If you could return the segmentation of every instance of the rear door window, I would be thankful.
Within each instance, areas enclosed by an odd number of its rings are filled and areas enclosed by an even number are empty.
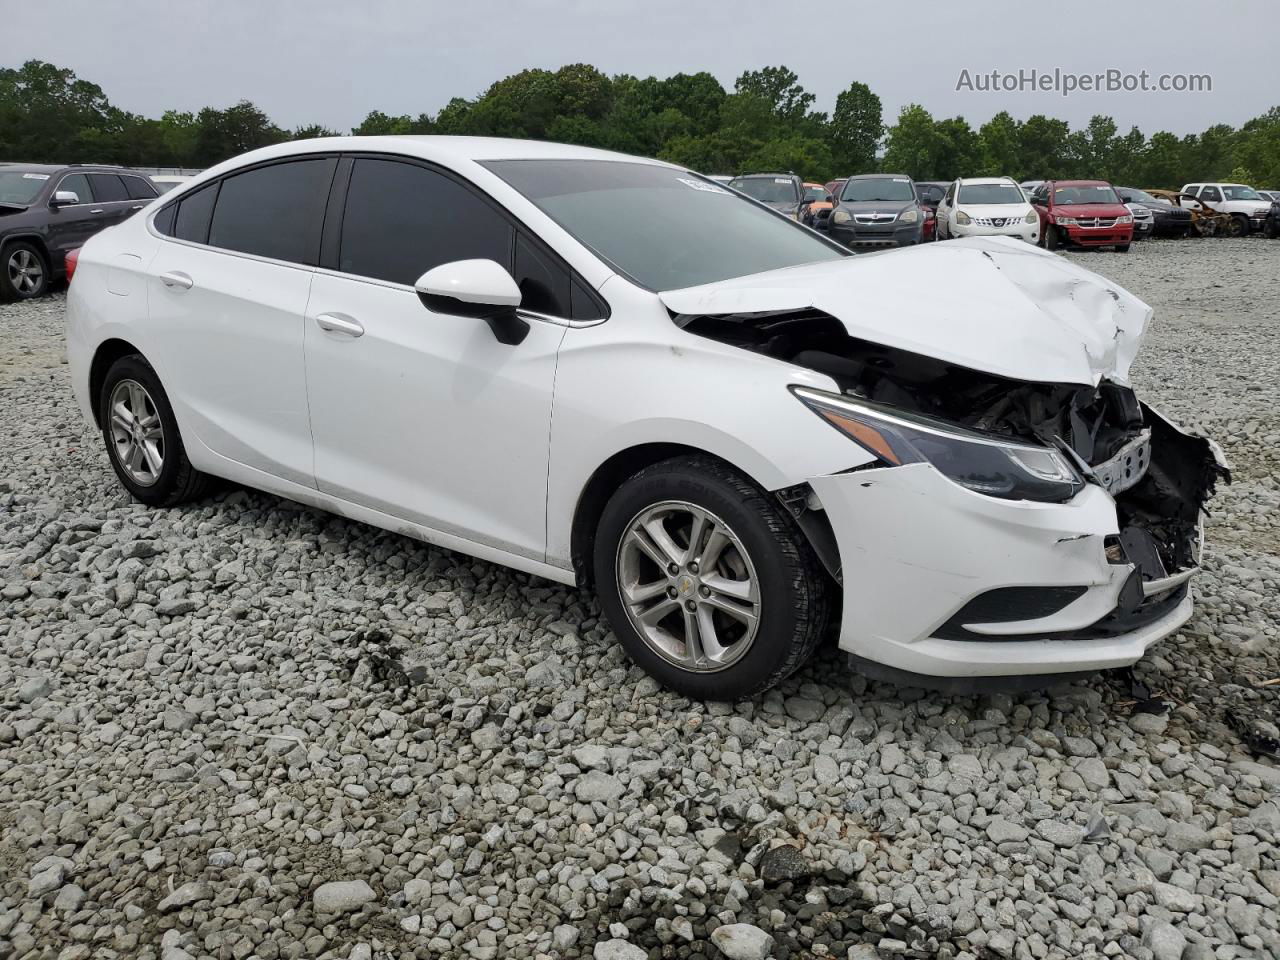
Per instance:
[[[134,176],[122,176],[123,180],[130,199],[142,199],[147,200],[155,198],[158,194],[155,188],[142,177]]]
[[[129,195],[120,177],[114,174],[91,173],[87,175],[92,187],[95,201],[100,203],[121,202],[129,199]]]
[[[442,264],[465,259],[491,259],[510,270],[514,227],[497,207],[460,182],[440,172],[416,164],[389,159],[358,158],[353,165],[342,224],[338,268],[343,272],[412,286],[424,272]],[[545,284],[546,288],[537,295],[550,304],[561,287],[530,263],[530,285]]]
[[[336,158],[324,157],[280,162],[229,176],[222,180],[209,228],[208,244],[219,248],[301,264],[315,264],[318,259],[322,222]]]

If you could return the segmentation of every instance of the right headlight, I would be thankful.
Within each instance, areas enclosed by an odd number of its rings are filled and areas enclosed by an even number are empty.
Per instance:
[[[1014,441],[865,401],[806,387],[791,388],[797,398],[839,431],[890,466],[927,462],[957,484],[977,493],[1002,499],[1059,502],[1070,500],[1084,485],[1084,480],[1064,455],[1053,448]]]
[[[961,210],[956,212],[956,222],[960,225],[969,225],[971,222],[971,218],[968,214]]]
[[[836,210],[831,216],[830,218],[832,222],[842,224],[850,222],[852,218],[848,212],[843,210]]]

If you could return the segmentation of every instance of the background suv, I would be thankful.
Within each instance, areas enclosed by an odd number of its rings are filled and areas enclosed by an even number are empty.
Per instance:
[[[1035,244],[1039,238],[1039,218],[1020,186],[1009,178],[974,178],[956,180],[948,189],[936,211],[938,239],[951,239],[966,236],[1011,236]]]
[[[848,178],[836,199],[836,204],[827,220],[831,237],[849,247],[878,247],[915,245],[921,242],[924,216],[913,181],[907,176],[890,174],[867,174]]]
[[[1117,252],[1128,252],[1133,238],[1133,216],[1110,184],[1104,181],[1064,180],[1044,182],[1030,199],[1039,216],[1041,227],[1041,245],[1052,250],[1062,243],[1093,247],[1112,246]]]
[[[81,246],[92,235],[109,226],[121,222],[159,194],[153,183],[146,176],[118,168],[78,165],[60,166],[17,164],[0,164],[0,300],[27,299],[45,294],[51,281],[65,274],[65,254]]]
[[[811,201],[807,197],[804,183],[799,176],[792,174],[780,174],[767,173],[739,176],[730,181],[729,186],[793,219],[801,220],[802,209],[806,209]]]

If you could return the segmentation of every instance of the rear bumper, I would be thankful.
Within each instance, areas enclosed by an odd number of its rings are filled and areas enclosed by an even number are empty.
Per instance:
[[[1115,502],[1100,486],[1089,485],[1067,504],[998,500],[959,487],[926,463],[824,476],[811,481],[834,531],[840,555],[844,597],[839,647],[850,654],[902,672],[933,677],[970,678],[1073,673],[1130,665],[1142,657],[1147,648],[1180,627],[1191,616],[1190,570],[1146,586],[1153,591],[1147,598],[1133,563],[1108,561],[1105,541],[1119,532]],[[1023,599],[1001,610],[998,602],[1015,594]]]

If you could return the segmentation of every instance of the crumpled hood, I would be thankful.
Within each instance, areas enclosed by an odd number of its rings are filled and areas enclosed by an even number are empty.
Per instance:
[[[664,305],[677,314],[698,315],[758,313],[815,308],[840,319],[851,336],[993,374],[1026,381],[1096,385],[1103,377],[1124,385],[1152,312],[1148,305],[1113,283],[1058,256],[1009,237],[975,237],[773,271],[659,294]]]

